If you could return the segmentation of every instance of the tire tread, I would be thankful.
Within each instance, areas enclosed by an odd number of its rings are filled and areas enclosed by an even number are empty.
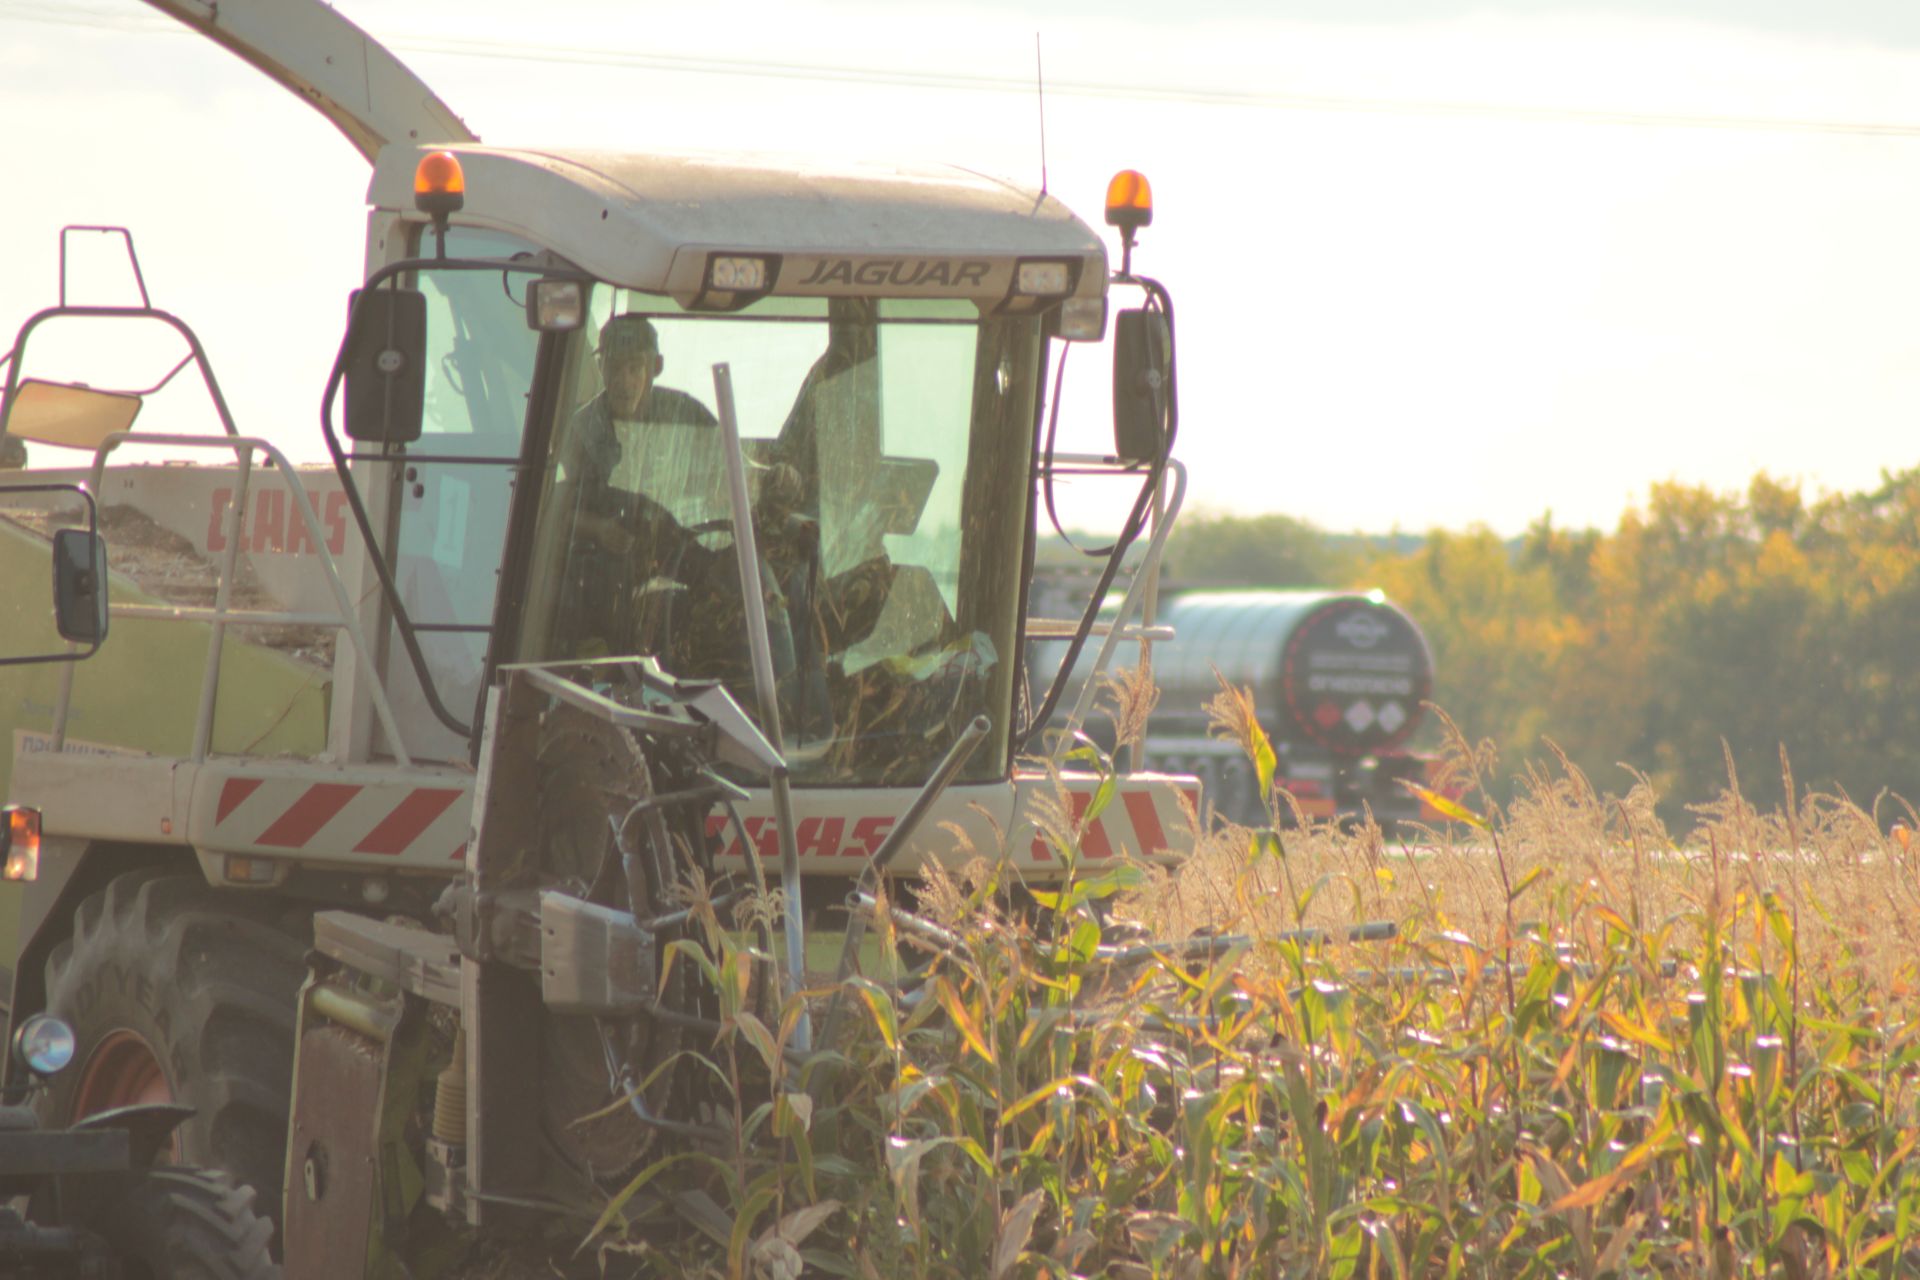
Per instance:
[[[197,1114],[179,1130],[181,1155],[190,1164],[220,1169],[259,1192],[265,1218],[277,1223],[284,1172],[284,1119],[289,1109],[299,986],[305,971],[306,942],[282,928],[288,912],[285,901],[211,887],[198,877],[169,868],[149,868],[123,874],[84,900],[75,912],[73,936],[52,949],[46,967],[47,1008],[75,1025],[83,1056],[91,1043],[120,1024],[141,1031],[160,1055],[177,1100],[195,1107]],[[50,1125],[69,1125],[80,1072],[78,1064],[43,1093],[42,1113]]]

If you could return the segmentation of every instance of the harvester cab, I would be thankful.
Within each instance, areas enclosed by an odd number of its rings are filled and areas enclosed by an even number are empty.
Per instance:
[[[383,523],[397,530],[393,568],[379,563],[409,693],[402,726],[408,752],[422,759],[467,759],[488,665],[650,652],[678,676],[747,682],[749,666],[733,540],[721,396],[730,389],[764,575],[780,695],[798,782],[844,787],[913,783],[973,715],[998,712],[997,741],[975,756],[974,778],[1005,774],[1026,503],[1045,340],[1098,335],[1105,275],[1099,246],[1067,217],[1029,219],[1023,200],[985,184],[964,194],[978,231],[967,248],[905,252],[858,228],[906,221],[920,178],[821,172],[809,175],[820,225],[766,235],[764,209],[779,202],[792,172],[655,157],[596,158],[595,175],[618,190],[675,192],[674,201],[594,199],[544,156],[468,146],[447,154],[465,172],[465,215],[487,225],[528,226],[553,208],[555,230],[585,227],[587,235],[546,245],[457,226],[420,259],[384,266],[367,285],[343,362],[349,497],[373,543]],[[415,175],[383,160],[374,177],[376,203],[413,189]]]

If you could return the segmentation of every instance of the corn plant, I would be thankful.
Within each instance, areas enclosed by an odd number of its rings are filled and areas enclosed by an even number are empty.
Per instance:
[[[1504,810],[1485,794],[1491,751],[1455,732],[1451,753],[1464,782],[1445,829],[1394,833],[1301,823],[1273,784],[1272,751],[1256,723],[1227,703],[1218,722],[1245,745],[1272,803],[1264,827],[1209,829],[1183,867],[1087,871],[1064,805],[1042,825],[1068,872],[1059,884],[1020,887],[991,859],[922,888],[911,915],[880,894],[869,929],[895,968],[815,985],[775,1015],[750,978],[763,957],[711,909],[706,945],[683,950],[719,993],[721,1032],[697,1054],[715,1084],[714,1139],[671,1148],[610,1203],[587,1247],[643,1255],[655,1272],[736,1277],[1335,1277],[1891,1277],[1920,1275],[1920,1121],[1915,1105],[1920,853],[1899,829],[1841,797],[1797,794],[1783,761],[1788,806],[1764,815],[1742,801],[1737,777],[1681,840],[1668,835],[1644,777],[1607,796],[1561,756],[1532,769]],[[802,1000],[841,1009],[834,1040],[801,1057],[786,1048]]]

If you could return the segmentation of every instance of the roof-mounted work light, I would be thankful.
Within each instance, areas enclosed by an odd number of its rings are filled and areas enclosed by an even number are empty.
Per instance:
[[[1025,295],[1054,296],[1066,295],[1072,291],[1074,283],[1073,263],[1065,260],[1024,260],[1017,264],[1014,292]]]
[[[543,278],[531,282],[528,287],[526,305],[529,327],[540,332],[564,332],[581,328],[585,318],[585,296],[580,281],[571,279]]]
[[[1137,229],[1151,224],[1153,212],[1151,187],[1145,176],[1135,170],[1122,170],[1111,179],[1107,191],[1105,217],[1108,224],[1116,227],[1121,231],[1123,255],[1120,275],[1131,276],[1130,263]]]
[[[717,253],[709,256],[699,292],[686,305],[693,310],[726,312],[739,310],[766,296],[772,291],[781,260],[778,255],[750,255],[731,253]]]
[[[422,157],[416,169],[414,187],[416,208],[431,217],[436,235],[438,256],[445,259],[445,236],[450,216],[464,206],[464,173],[458,158],[448,151],[434,151]]]

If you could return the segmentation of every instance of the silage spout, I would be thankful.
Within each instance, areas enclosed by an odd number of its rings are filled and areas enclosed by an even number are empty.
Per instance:
[[[417,75],[384,46],[321,0],[250,0],[246,3],[213,4],[203,0],[146,0],[149,5],[229,51],[290,92],[336,127],[371,164],[386,144],[433,145],[479,141],[476,135]]]

